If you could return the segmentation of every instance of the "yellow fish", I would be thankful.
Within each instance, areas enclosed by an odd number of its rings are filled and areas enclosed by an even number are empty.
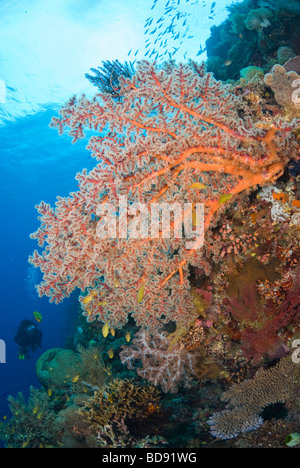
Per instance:
[[[40,419],[42,417],[43,413],[42,411],[37,414],[37,419]]]
[[[75,383],[77,382],[79,378],[79,374],[77,374],[77,375],[73,377],[72,382]]]
[[[192,213],[192,222],[193,226],[198,226],[199,222],[199,220],[197,216],[196,211],[193,206]]]
[[[102,334],[105,339],[108,335],[109,331],[109,326],[108,322],[104,324],[102,328]]]
[[[100,301],[102,302],[98,302],[98,305],[103,306],[101,305],[105,305],[108,303],[105,301]]]
[[[126,341],[129,342],[131,338],[131,334],[132,333],[128,332],[125,337]]]
[[[196,182],[192,184],[187,188],[205,189],[208,187],[200,182]]]
[[[52,391],[49,387],[48,392],[48,393],[49,398],[52,394]]]
[[[24,441],[22,444],[22,448],[24,448],[28,445],[29,441]]]
[[[38,311],[34,311],[36,312],[33,312],[33,315],[36,321],[40,323],[42,320],[42,316]]]
[[[112,328],[110,328],[110,332],[112,336],[115,336],[115,330]]]
[[[139,303],[143,300],[144,292],[144,284],[143,284],[139,287],[137,295],[137,302]]]
[[[112,367],[108,365],[109,366],[103,367],[103,370],[109,375],[113,374],[112,373]]]
[[[33,414],[36,414],[38,410],[38,407],[34,407],[33,410]]]
[[[229,193],[225,194],[220,195],[218,202],[219,204],[220,205],[224,203],[232,198],[233,194]]]
[[[108,352],[109,359],[110,357],[112,359],[114,355],[114,353],[113,349],[109,349]]]
[[[82,301],[83,304],[86,304],[93,300],[94,296],[94,294],[89,294],[89,295],[83,298]]]

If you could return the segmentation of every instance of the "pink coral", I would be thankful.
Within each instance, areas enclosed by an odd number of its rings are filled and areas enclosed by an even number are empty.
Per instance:
[[[195,374],[194,368],[195,364],[195,356],[187,352],[184,348],[182,349],[175,345],[171,346],[170,342],[165,333],[158,333],[154,338],[143,329],[138,332],[130,347],[123,346],[120,355],[121,363],[126,364],[129,369],[134,369],[136,361],[141,361],[142,367],[137,368],[138,375],[147,380],[156,386],[160,384],[164,392],[176,393],[179,385],[183,383],[188,387],[190,378]]]
[[[112,327],[120,327],[125,324],[130,312],[138,323],[151,329],[171,320],[182,323],[190,319],[194,311],[188,278],[188,264],[196,265],[208,272],[210,267],[203,259],[203,250],[197,242],[192,249],[186,248],[185,239],[151,238],[127,238],[98,239],[99,206],[117,205],[121,196],[127,196],[129,204],[142,202],[149,208],[157,202],[204,204],[205,228],[209,229],[228,204],[237,202],[239,193],[275,179],[281,175],[288,160],[297,157],[297,147],[291,130],[296,127],[297,122],[287,123],[281,120],[270,122],[257,122],[247,111],[242,97],[234,95],[228,86],[218,82],[200,66],[192,62],[187,65],[168,63],[160,68],[145,61],[141,61],[133,78],[121,79],[122,99],[117,102],[108,94],[97,95],[91,102],[84,95],[79,101],[74,97],[60,111],[61,117],[53,119],[52,126],[57,127],[61,134],[67,128],[74,141],[84,137],[84,128],[89,127],[94,133],[89,141],[88,148],[99,162],[91,171],[84,170],[76,176],[80,189],[65,198],[59,197],[54,208],[43,202],[37,207],[42,225],[31,237],[38,240],[40,246],[47,244],[42,254],[35,251],[29,261],[43,272],[43,280],[37,289],[40,296],[46,295],[54,302],[59,303],[77,287],[83,291],[90,287],[87,297],[81,296],[82,307],[89,322],[96,319],[109,322]],[[135,221],[134,214],[128,214],[126,221]],[[173,218],[172,227],[178,226],[178,220]]]

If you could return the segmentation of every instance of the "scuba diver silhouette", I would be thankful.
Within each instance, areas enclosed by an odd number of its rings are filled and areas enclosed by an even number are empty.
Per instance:
[[[29,351],[33,352],[39,347],[41,346],[42,335],[42,331],[38,327],[33,321],[26,319],[21,322],[19,326],[15,337],[14,338],[15,342],[19,345],[19,351],[18,353],[19,359],[30,358]]]

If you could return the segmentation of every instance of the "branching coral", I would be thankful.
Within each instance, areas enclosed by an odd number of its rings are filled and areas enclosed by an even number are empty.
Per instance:
[[[114,207],[119,222],[120,214],[118,204],[122,196],[127,197],[129,206],[142,202],[149,211],[156,202],[188,204],[191,215],[196,203],[204,203],[204,226],[207,232],[227,206],[238,201],[240,193],[275,180],[281,175],[288,160],[296,157],[298,151],[293,132],[298,122],[287,123],[280,119],[258,121],[248,112],[242,97],[232,94],[229,87],[217,81],[200,66],[191,61],[188,65],[169,63],[160,68],[143,60],[132,78],[120,78],[123,95],[122,102],[117,102],[108,94],[103,94],[90,101],[84,97],[79,100],[73,97],[61,111],[61,118],[53,118],[52,125],[61,132],[69,128],[73,141],[84,137],[84,127],[90,127],[96,134],[90,138],[88,147],[99,163],[92,171],[78,174],[79,190],[66,198],[58,198],[55,210],[42,201],[38,207],[42,226],[31,237],[37,239],[40,245],[48,244],[42,255],[35,251],[29,261],[43,272],[43,281],[38,287],[38,293],[49,297],[51,301],[60,302],[77,287],[83,291],[90,287],[88,296],[80,296],[84,313],[89,321],[97,319],[109,322],[112,327],[120,327],[126,323],[128,314],[132,314],[138,324],[154,329],[171,320],[183,324],[195,311],[189,291],[188,265],[202,265],[207,273],[211,268],[204,262],[201,236],[196,239],[191,249],[186,247],[186,238],[169,239],[164,228],[159,238],[150,236],[149,232],[137,238],[129,238],[124,232],[119,238],[101,239],[97,236],[97,223],[108,205]],[[130,209],[125,218],[130,233],[140,219],[136,212]],[[170,221],[174,229],[179,227],[180,217],[173,216]],[[194,218],[194,229],[198,225]]]
[[[125,448],[123,447],[140,448],[145,448],[162,447],[168,443],[163,437],[159,436],[147,436],[141,439],[136,439],[131,435],[123,421],[113,421],[108,425],[104,426],[98,433],[97,438],[97,446],[100,447]]]
[[[0,424],[0,433],[1,439],[5,441],[6,446],[16,448],[28,448],[57,447],[57,441],[58,429],[55,420],[55,413],[49,409],[49,397],[47,393],[42,390],[37,390],[30,386],[30,394],[28,403],[26,403],[23,395],[19,392],[16,398],[9,396],[8,399],[10,408],[12,415],[11,419]]]
[[[70,432],[75,438],[86,437],[90,440],[89,444],[105,447],[133,447],[140,442],[142,446],[146,441],[142,441],[141,434],[137,437],[136,431],[130,429],[131,426],[136,427],[139,421],[143,419],[143,425],[145,426],[147,418],[151,418],[160,413],[160,392],[151,385],[141,385],[129,380],[122,380],[114,379],[111,383],[100,389],[96,390],[92,396],[86,400],[82,406],[76,410],[71,410],[69,414],[65,413],[65,420],[70,428],[70,422],[77,420],[80,421]],[[147,431],[152,432],[149,426]],[[152,442],[148,439],[148,443]]]
[[[141,361],[142,367],[137,367],[137,373],[142,377],[156,386],[161,385],[163,391],[173,393],[177,392],[179,383],[188,386],[191,376],[195,374],[195,356],[184,349],[179,349],[179,346],[172,346],[165,333],[158,333],[155,337],[151,337],[145,330],[141,330],[134,339],[130,347],[124,347],[120,354],[120,358],[122,363],[127,365],[129,369],[134,369],[136,361]]]
[[[228,402],[226,409],[222,412],[214,414],[208,421],[211,427],[211,431],[214,436],[223,439],[228,439],[233,438],[242,432],[246,432],[257,428],[263,423],[263,419],[259,415],[265,406],[270,404],[280,402],[285,403],[293,396],[297,385],[299,386],[299,365],[293,363],[291,356],[283,359],[275,366],[267,370],[259,369],[252,380],[246,380],[239,384],[235,384],[226,392],[222,396],[222,400]]]
[[[98,67],[98,69],[92,68],[91,71],[96,75],[94,76],[87,74],[85,76],[91,83],[99,88],[101,92],[111,94],[115,98],[119,98],[121,97],[120,93],[121,89],[119,82],[119,76],[131,77],[134,73],[134,68],[132,62],[122,64],[117,60],[112,62],[107,60],[108,61],[104,61],[102,67]]]
[[[131,418],[143,419],[150,415],[153,407],[153,412],[159,411],[160,392],[151,385],[146,386],[142,386],[130,380],[121,380],[115,379],[109,384],[94,393],[93,397],[87,400],[81,411],[83,418],[92,424],[103,427],[114,420],[122,421]]]
[[[160,414],[160,392],[151,385],[142,385],[128,379],[124,380],[114,379],[110,383],[98,388],[94,388],[92,394],[80,393],[80,387],[76,388],[79,393],[74,394],[67,407],[63,408],[57,415],[56,423],[61,432],[60,440],[64,447],[131,447],[147,442],[142,438],[149,433],[149,443],[156,441],[150,436],[153,432],[151,424]],[[157,438],[163,443],[163,439]]]

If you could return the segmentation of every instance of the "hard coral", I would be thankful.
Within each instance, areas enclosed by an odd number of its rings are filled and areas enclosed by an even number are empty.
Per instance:
[[[81,409],[81,413],[84,419],[88,420],[91,424],[103,426],[107,425],[110,421],[117,420],[121,421],[130,418],[144,419],[152,413],[151,409],[153,405],[153,412],[159,411],[160,392],[151,385],[145,386],[141,385],[129,380],[122,380],[114,379],[111,383],[96,391],[93,396],[87,400],[83,408]]]
[[[246,380],[239,384],[233,385],[228,391],[223,394],[221,399],[227,402],[226,409],[219,413],[215,413],[209,420],[212,434],[216,437],[223,439],[227,439],[234,438],[242,432],[254,430],[262,424],[263,420],[259,414],[269,404],[280,402],[284,403],[291,399],[299,387],[296,383],[297,379],[299,380],[299,365],[293,363],[290,356],[283,359],[275,366],[267,370],[259,369],[255,376],[252,380]]]
[[[61,388],[69,386],[73,379],[79,371],[80,367],[80,357],[74,352],[72,350],[59,348],[53,348],[48,350],[39,357],[36,364],[36,373],[39,380],[44,387],[49,388],[57,387]]]
[[[155,421],[160,415],[160,392],[151,385],[139,384],[129,379],[121,380],[115,378],[112,382],[100,388],[94,388],[92,395],[75,394],[68,407],[59,412],[57,418],[57,424],[62,430],[62,443],[64,447],[85,447],[93,448],[98,446],[107,447],[132,447],[139,443],[143,443],[141,436],[145,432],[151,436],[152,428],[150,421]]]

